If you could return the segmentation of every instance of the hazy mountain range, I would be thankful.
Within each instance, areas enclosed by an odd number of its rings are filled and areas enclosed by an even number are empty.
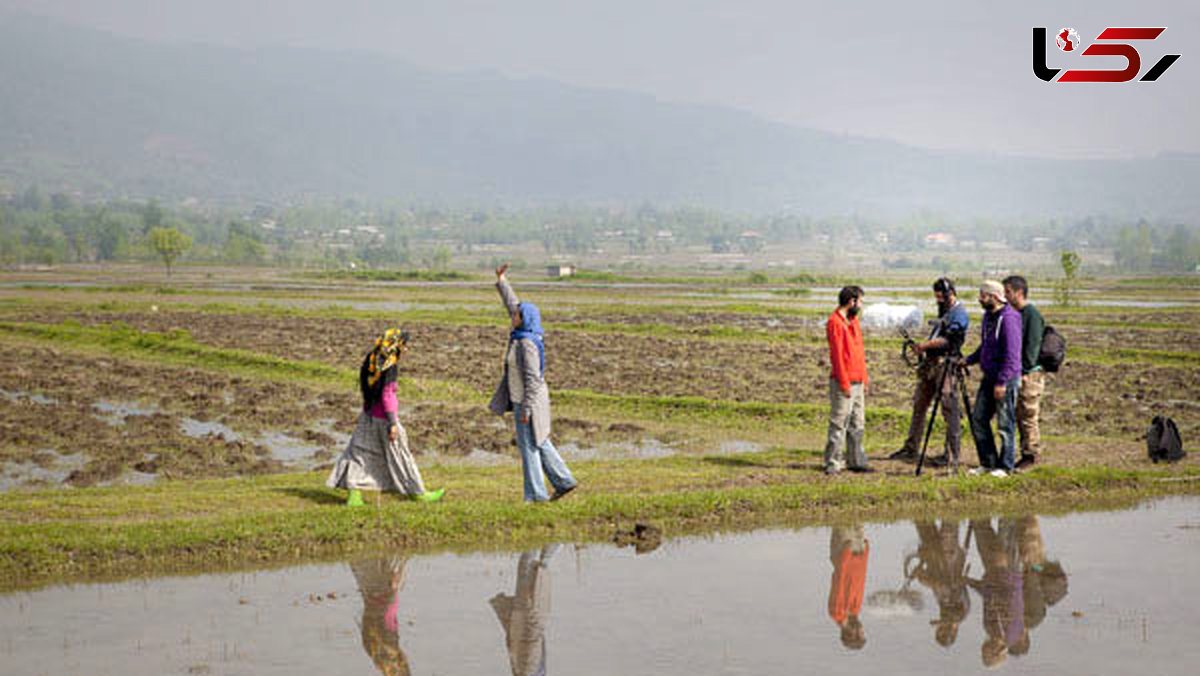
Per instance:
[[[426,70],[378,55],[281,48],[249,51],[196,45],[170,45],[118,37],[42,18],[0,12],[0,183],[16,189],[37,181],[44,190],[76,189],[90,195],[186,197],[272,201],[305,196],[387,198],[513,203],[546,202],[694,204],[736,210],[899,216],[922,212],[998,218],[1099,214],[1198,221],[1200,155],[1176,155],[1130,160],[1066,161],[930,151],[881,140],[850,137],[776,124],[736,110],[662,103],[646,95],[574,87],[546,80],[514,79],[488,72],[449,73]]]

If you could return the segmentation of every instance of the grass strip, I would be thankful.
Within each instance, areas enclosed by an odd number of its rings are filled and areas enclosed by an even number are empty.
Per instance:
[[[563,407],[653,421],[695,425],[719,425],[724,427],[785,428],[799,428],[816,429],[828,423],[829,405],[805,403],[743,402],[710,399],[692,396],[614,395],[585,390],[559,390],[554,393],[554,403]],[[882,406],[869,406],[866,411],[867,424],[873,426],[892,424],[907,426],[911,412]]]
[[[240,479],[168,482],[153,486],[6,493],[0,497],[0,590],[28,588],[65,580],[78,581],[179,571],[235,568],[344,555],[367,547],[400,546],[414,550],[512,547],[535,541],[596,541],[608,539],[618,525],[650,521],[671,534],[773,525],[793,525],[844,520],[887,520],[952,511],[1026,511],[1114,499],[1135,500],[1159,495],[1200,493],[1200,470],[1119,470],[1096,466],[1071,469],[1048,467],[1000,481],[985,477],[911,477],[910,473],[826,478],[817,473],[815,453],[778,450],[734,456],[676,457],[652,460],[614,460],[576,463],[574,469],[584,488],[565,501],[544,505],[521,504],[519,471],[514,467],[423,467],[429,485],[448,487],[448,498],[430,506],[389,496],[358,510],[341,506],[342,492],[324,488],[322,475],[311,473]]]

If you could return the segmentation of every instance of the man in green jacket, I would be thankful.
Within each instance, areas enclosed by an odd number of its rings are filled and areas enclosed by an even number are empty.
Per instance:
[[[1020,313],[1023,327],[1022,346],[1022,373],[1017,405],[1016,416],[1020,439],[1021,456],[1015,467],[1018,472],[1027,469],[1039,462],[1041,451],[1039,420],[1040,400],[1043,394],[1045,373],[1038,363],[1038,358],[1041,351],[1045,322],[1037,308],[1028,301],[1028,286],[1025,277],[1013,275],[1003,279],[1005,295],[1010,305]]]

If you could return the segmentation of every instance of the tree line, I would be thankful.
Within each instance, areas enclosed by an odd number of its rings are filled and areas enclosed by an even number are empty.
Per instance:
[[[169,268],[178,261],[329,268],[357,265],[376,268],[421,267],[444,270],[456,254],[477,254],[494,245],[534,244],[548,255],[659,254],[697,246],[714,252],[752,254],[769,245],[787,242],[808,242],[815,246],[858,246],[896,255],[927,250],[931,233],[947,234],[968,241],[994,240],[1019,250],[1110,249],[1117,269],[1128,272],[1193,271],[1200,262],[1200,234],[1194,226],[1177,223],[1130,222],[1100,217],[1001,223],[985,219],[955,220],[922,213],[903,220],[883,221],[854,216],[817,218],[792,213],[740,214],[695,207],[653,206],[542,205],[516,209],[498,206],[368,203],[352,199],[286,206],[216,206],[189,202],[167,205],[154,200],[85,201],[63,192],[47,194],[33,185],[19,193],[0,197],[0,263],[8,265],[124,261],[161,261]]]

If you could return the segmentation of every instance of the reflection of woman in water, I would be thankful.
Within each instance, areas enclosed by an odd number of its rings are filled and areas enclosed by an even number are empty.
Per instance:
[[[406,557],[398,557],[360,560],[350,564],[363,599],[363,614],[360,627],[363,647],[379,671],[386,676],[405,676],[410,673],[406,657],[399,645],[398,629],[399,593],[403,587]]]
[[[834,567],[828,603],[828,611],[831,618],[841,629],[841,641],[845,647],[855,650],[863,648],[866,642],[865,632],[859,617],[863,600],[869,549],[869,542],[865,539],[862,525],[847,527],[836,526],[831,529],[830,558]]]
[[[955,642],[960,624],[969,613],[970,601],[965,575],[967,553],[963,545],[959,543],[959,523],[955,521],[943,521],[940,525],[931,522],[915,523],[920,541],[917,556],[918,562],[912,576],[932,591],[939,605],[939,618],[930,623],[935,625],[935,639],[940,646],[949,647]]]
[[[489,601],[505,631],[506,643],[510,658],[510,665],[513,676],[544,676],[546,669],[545,627],[550,609],[550,578],[548,564],[558,545],[553,543],[539,550],[532,550],[522,553],[519,559],[515,595],[498,594]]]

